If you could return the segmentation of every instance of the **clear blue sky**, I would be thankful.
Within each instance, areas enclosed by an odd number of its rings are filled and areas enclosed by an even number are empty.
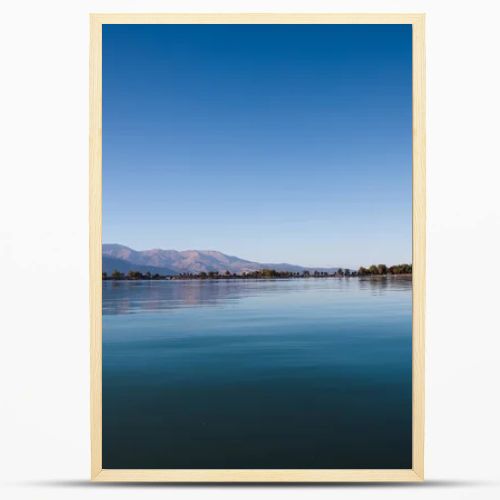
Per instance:
[[[355,268],[374,263],[392,264],[411,261],[411,25],[105,25],[103,29],[103,242],[125,244],[136,249],[212,249],[260,262],[287,262],[310,266],[338,266]]]

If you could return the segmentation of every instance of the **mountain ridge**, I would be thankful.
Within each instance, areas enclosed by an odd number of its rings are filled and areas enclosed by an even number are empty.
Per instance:
[[[314,268],[286,263],[261,263],[240,258],[236,256],[228,255],[216,250],[185,250],[181,251],[175,250],[153,249],[138,251],[124,245],[114,243],[102,245],[103,265],[103,272],[112,273],[115,269],[121,272],[136,271],[172,275],[184,273],[217,272],[229,272],[239,274],[265,269],[272,269],[279,271],[299,272],[316,270],[321,271],[335,272],[338,268],[334,267],[329,268],[321,267]]]

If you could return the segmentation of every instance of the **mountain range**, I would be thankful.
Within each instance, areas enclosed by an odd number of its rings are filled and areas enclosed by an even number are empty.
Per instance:
[[[183,251],[155,249],[140,251],[134,250],[121,244],[102,244],[102,271],[110,274],[115,270],[125,273],[133,271],[156,273],[166,275],[173,275],[184,273],[218,272],[222,273],[227,271],[237,274],[265,269],[273,269],[277,271],[302,272],[307,270],[311,271],[334,272],[339,268],[311,268],[285,263],[263,263],[255,262],[228,255],[218,251],[210,250],[187,250]]]

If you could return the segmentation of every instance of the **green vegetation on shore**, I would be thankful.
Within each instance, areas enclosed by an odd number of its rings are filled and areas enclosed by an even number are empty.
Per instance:
[[[339,268],[335,272],[315,271],[310,271],[306,270],[302,272],[278,271],[271,269],[266,269],[238,274],[227,271],[221,273],[216,271],[195,273],[183,273],[175,275],[162,275],[157,273],[153,274],[149,272],[143,273],[136,271],[130,271],[126,274],[115,270],[109,275],[103,271],[102,276],[102,280],[191,280],[244,279],[282,279],[305,278],[340,278],[400,275],[412,275],[412,264],[402,264],[389,267],[383,264],[378,265],[372,265],[368,268],[361,267],[356,271]]]
[[[404,264],[396,265],[388,267],[382,263],[378,265],[372,265],[368,268],[360,267],[357,272],[357,276],[368,276],[387,275],[391,275],[412,274],[412,264]]]

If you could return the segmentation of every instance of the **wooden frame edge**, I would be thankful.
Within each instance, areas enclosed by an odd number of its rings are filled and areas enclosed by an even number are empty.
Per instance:
[[[265,24],[364,24],[417,24],[422,21],[424,14],[420,13],[282,13],[277,12],[273,13],[94,13],[90,14],[92,20],[100,24],[194,24],[212,24],[216,23],[231,24],[252,24],[256,23]]]
[[[89,122],[90,126],[89,139],[89,243],[90,279],[89,290],[90,312],[90,363],[91,385],[90,415],[91,425],[91,478],[97,477],[102,468],[102,294],[102,157],[101,152],[102,136],[102,24],[92,15],[90,21],[90,64],[89,69],[90,91],[89,95],[90,113]]]
[[[96,482],[165,482],[188,483],[249,483],[253,482],[266,483],[287,483],[292,482],[296,483],[373,482],[420,482],[424,480],[412,469],[392,469],[378,470],[356,469],[292,469],[288,470],[274,469],[182,469],[170,470],[160,469],[156,470],[146,469],[103,469],[92,479]]]
[[[90,18],[90,42],[89,195],[90,324],[91,402],[90,409],[91,431],[91,480],[98,482],[231,482],[235,483],[264,482],[294,482],[298,483],[345,482],[419,482],[424,480],[424,393],[425,347],[424,337],[425,321],[425,233],[426,229],[425,174],[425,13],[374,13],[310,14],[252,13],[244,14],[226,13],[222,14],[204,13],[193,14],[115,13],[91,13]],[[163,24],[211,24],[216,22],[230,24],[412,24],[413,58],[412,88],[413,92],[413,200],[413,271],[412,390],[412,436],[413,446],[412,469],[378,469],[296,469],[290,470],[240,469],[102,469],[102,349],[102,164],[101,148],[102,134],[102,24]]]
[[[412,164],[413,187],[412,192],[413,212],[412,216],[413,236],[413,295],[412,318],[412,413],[413,455],[412,459],[413,469],[417,475],[423,479],[424,475],[424,417],[425,395],[425,304],[426,260],[426,187],[425,164],[426,147],[425,138],[425,15],[421,14],[413,24],[412,29],[412,67],[413,71],[412,80],[413,107],[412,118],[412,137],[413,141]]]

